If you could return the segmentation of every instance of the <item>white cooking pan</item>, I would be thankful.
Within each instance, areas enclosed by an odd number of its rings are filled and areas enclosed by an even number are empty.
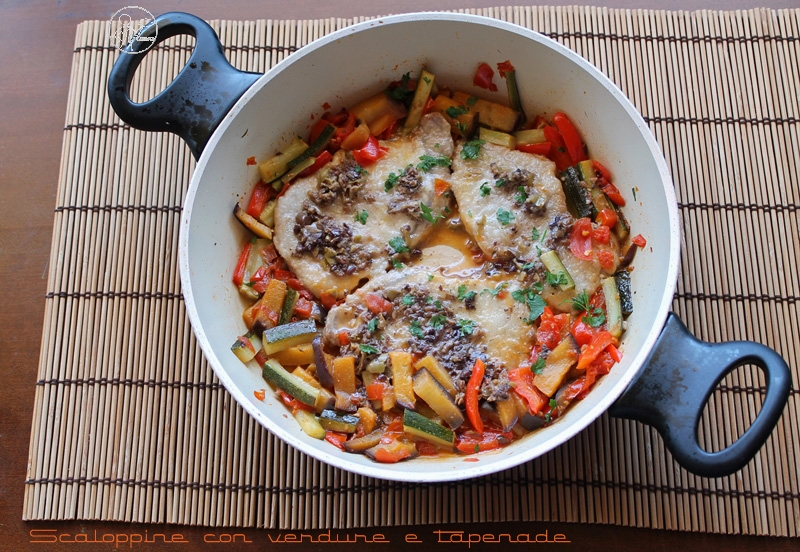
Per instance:
[[[109,79],[109,98],[118,115],[131,126],[147,130],[176,132],[186,140],[198,160],[186,199],[181,226],[179,261],[184,300],[197,340],[221,382],[244,409],[278,437],[317,459],[352,472],[387,479],[420,482],[455,480],[496,472],[536,458],[573,437],[605,411],[656,426],[679,464],[703,476],[722,476],[738,470],[753,457],[773,429],[787,401],[791,383],[787,364],[771,349],[749,341],[711,345],[694,339],[670,310],[679,266],[680,227],[673,185],[659,146],[633,105],[607,77],[575,53],[536,32],[496,20],[468,15],[430,13],[393,16],[362,23],[333,33],[297,51],[263,75],[240,72],[227,63],[215,33],[204,21],[187,14],[168,12],[142,31],[141,38],[154,37],[157,42],[178,34],[192,34],[197,40],[191,59],[169,87],[147,103],[135,104],[128,97],[132,77],[151,42],[134,40],[120,56]],[[495,63],[508,59],[514,64],[527,114],[566,112],[577,122],[593,156],[607,164],[628,203],[626,214],[635,232],[646,236],[648,247],[638,253],[632,278],[635,308],[621,346],[624,358],[583,400],[576,403],[557,422],[499,450],[472,456],[478,461],[464,462],[463,457],[420,458],[391,465],[381,465],[361,455],[343,453],[328,443],[307,437],[277,398],[268,393],[265,401],[255,400],[253,390],[266,387],[259,373],[246,367],[229,351],[232,339],[241,334],[244,303],[229,278],[246,233],[230,213],[236,201],[250,191],[258,178],[256,167],[246,165],[248,157],[265,158],[296,134],[307,135],[312,114],[319,115],[326,101],[335,111],[375,92],[407,72],[417,73],[423,65],[453,89],[471,89],[471,78],[479,62]],[[767,394],[755,423],[730,448],[712,454],[703,450],[697,442],[697,427],[705,402],[724,375],[741,364],[757,364],[766,374]]]

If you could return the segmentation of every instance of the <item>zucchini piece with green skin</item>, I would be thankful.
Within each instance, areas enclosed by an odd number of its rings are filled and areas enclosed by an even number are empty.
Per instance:
[[[335,133],[336,128],[333,124],[329,124],[324,127],[320,133],[310,145],[307,149],[287,163],[287,169],[291,170],[292,169],[298,167],[309,159],[312,159],[312,165],[316,157],[327,145]]]
[[[611,276],[602,280],[602,287],[605,299],[606,313],[606,322],[608,330],[614,338],[619,338],[622,333],[622,313],[620,296],[615,277]]]
[[[507,133],[486,128],[487,127],[480,127],[479,132],[479,138],[485,142],[494,144],[512,149],[516,149],[516,138],[514,135]]]
[[[302,409],[294,409],[293,415],[303,431],[309,436],[316,439],[323,440],[326,434],[326,430],[321,424],[313,412]]]
[[[276,326],[264,331],[262,343],[266,355],[270,355],[276,352],[305,343],[311,343],[318,333],[314,320],[305,320]]]
[[[261,341],[256,333],[252,332],[249,332],[243,336],[240,336],[231,347],[231,351],[244,363],[246,363],[253,359],[259,350],[261,350]]]
[[[564,274],[568,283],[560,285],[560,289],[567,290],[572,289],[576,286],[574,281],[556,252],[553,250],[549,250],[544,252],[539,256],[547,271],[555,275]]]
[[[403,421],[404,431],[408,434],[421,438],[438,445],[448,447],[453,447],[455,440],[455,433],[449,429],[412,410],[406,409],[404,412]]]
[[[520,118],[518,125],[524,124],[527,120],[527,119],[522,106],[521,98],[516,78],[516,73],[515,68],[504,72],[504,76],[506,80],[509,99],[509,106],[520,114]]]
[[[621,312],[622,316],[625,317],[629,316],[633,311],[632,291],[631,288],[630,273],[626,270],[622,270],[617,272],[614,276],[615,281],[619,295]]]
[[[426,70],[422,69],[417,84],[414,96],[405,122],[403,127],[404,131],[409,132],[418,125],[434,84],[435,76]]]
[[[259,221],[263,223],[266,227],[274,228],[274,215],[275,209],[277,205],[277,200],[273,199],[266,203],[258,218]]]
[[[272,239],[273,234],[273,230],[265,225],[260,221],[250,215],[237,203],[234,208],[233,214],[244,226],[259,238],[268,239]]]
[[[287,287],[286,297],[285,297],[279,318],[279,325],[284,325],[290,322],[292,317],[293,311],[299,297],[299,295],[297,291],[289,287]]]
[[[359,421],[359,417],[351,414],[340,414],[333,410],[325,409],[319,415],[319,423],[327,430],[345,433],[355,433],[357,424]]]
[[[298,137],[294,137],[292,141],[286,146],[282,152],[259,164],[259,170],[262,181],[268,184],[279,178],[288,171],[288,163],[299,156],[310,146]]]
[[[596,215],[596,213],[589,189],[586,187],[579,169],[575,166],[570,166],[561,173],[561,181],[568,209],[577,218],[589,218],[593,220]]]
[[[262,366],[262,377],[268,382],[274,385],[302,403],[313,407],[316,403],[319,396],[319,390],[309,384],[286,370],[275,359],[270,359]]]
[[[578,163],[578,168],[584,183],[589,188],[590,192],[591,200],[595,210],[595,215],[604,209],[611,209],[617,214],[617,222],[613,229],[616,236],[622,241],[626,240],[630,232],[630,227],[622,212],[596,184],[597,179],[597,175],[591,160],[586,160]]]

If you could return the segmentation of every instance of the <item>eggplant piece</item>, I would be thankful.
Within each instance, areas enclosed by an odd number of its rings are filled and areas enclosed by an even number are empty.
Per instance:
[[[541,374],[537,374],[534,379],[534,385],[546,396],[551,397],[557,391],[567,374],[577,362],[580,355],[580,348],[571,333],[567,335],[546,358],[546,362]]]
[[[415,393],[421,398],[453,429],[458,428],[464,421],[464,416],[448,392],[433,376],[427,369],[423,368],[414,375],[413,382],[413,388]]]
[[[379,444],[383,436],[384,430],[383,428],[379,428],[364,436],[347,440],[344,444],[344,448],[349,452],[363,452]]]
[[[334,380],[331,371],[328,359],[328,355],[324,352],[322,342],[322,337],[318,335],[312,341],[312,346],[314,354],[314,360],[316,368],[317,376],[321,385],[324,387],[331,388],[334,384]]]

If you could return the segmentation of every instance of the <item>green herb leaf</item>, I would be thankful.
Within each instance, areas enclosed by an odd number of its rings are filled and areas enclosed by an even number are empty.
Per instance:
[[[456,121],[455,125],[461,135],[466,137],[468,131],[467,126],[463,123],[459,121]]]
[[[423,77],[423,81],[424,80],[426,84],[430,84],[431,82],[430,78],[426,77]]]
[[[409,306],[413,304],[414,303],[414,299],[412,295],[408,294],[404,296],[403,296],[401,300],[402,304],[408,306]]]
[[[438,330],[438,329],[442,328],[447,320],[445,315],[441,314],[437,314],[432,317],[429,322],[429,325],[433,328]]]
[[[501,208],[498,208],[496,215],[498,221],[504,226],[508,225],[515,220],[514,214]]]
[[[470,290],[468,290],[466,285],[463,284],[458,287],[457,292],[457,299],[460,301],[469,301],[475,298],[477,292]]]
[[[526,304],[530,311],[529,316],[526,322],[530,324],[534,323],[542,314],[546,306],[546,303],[542,297],[530,288],[525,288],[513,291],[512,294],[512,298],[517,301]]]
[[[363,353],[368,354],[375,354],[380,353],[378,349],[370,345],[365,344],[361,344],[360,343],[359,348]]]
[[[448,116],[454,119],[458,118],[460,115],[468,113],[468,108],[461,106],[449,106],[445,111]]]
[[[397,173],[391,172],[387,178],[384,184],[385,190],[387,192],[391,191],[397,183],[400,177]]]
[[[392,261],[393,268],[396,270],[400,270],[404,268],[404,264],[400,261],[396,259],[393,258]]]
[[[528,194],[525,190],[524,186],[519,186],[518,189],[518,193],[515,195],[514,200],[517,204],[524,204],[528,198]]]
[[[481,295],[488,293],[494,297],[497,297],[500,292],[506,287],[507,283],[505,282],[501,282],[493,289],[486,288],[482,290]]]
[[[534,374],[538,375],[542,373],[546,364],[546,360],[542,357],[540,355],[530,368],[534,373]]]
[[[501,178],[495,181],[495,186],[497,187],[501,187],[505,185],[508,181],[508,180],[504,178]]]
[[[476,96],[471,96],[473,97],[468,98],[466,102],[466,104],[469,108],[470,107],[474,106],[478,99]]]
[[[402,236],[395,236],[389,240],[389,245],[397,254],[401,254],[410,251],[404,240]]]
[[[476,327],[476,322],[470,319],[458,319],[457,323],[463,335],[467,336],[468,335],[472,335]]]
[[[485,182],[481,184],[480,189],[480,193],[481,197],[485,197],[491,194],[491,188],[488,184],[488,183]]]
[[[424,331],[421,327],[419,321],[413,320],[410,325],[409,332],[415,337],[419,339],[423,339],[425,335]]]
[[[420,158],[421,162],[417,165],[417,169],[427,172],[436,166],[449,167],[451,166],[451,160],[449,157],[442,155],[439,156],[423,155]]]
[[[571,301],[573,308],[580,312],[588,312],[590,309],[590,299],[587,292],[584,290],[579,294],[574,297]]]
[[[377,329],[378,322],[378,318],[372,318],[367,324],[367,329],[370,333],[374,333]]]
[[[481,147],[485,142],[484,140],[476,139],[465,143],[462,149],[461,154],[462,159],[476,159],[480,153]]]
[[[430,208],[422,202],[420,202],[421,216],[424,220],[434,225],[438,220],[441,220],[445,218],[442,214],[434,214]]]
[[[363,210],[359,212],[357,211],[355,216],[355,220],[363,225],[365,225],[367,221],[369,214],[366,210]]]
[[[567,276],[564,272],[560,272],[556,274],[547,272],[545,279],[548,284],[554,287],[565,285],[569,283]]]
[[[532,230],[532,239],[534,242],[539,240],[540,239],[540,235],[538,229],[534,227]]]
[[[387,95],[392,99],[408,106],[412,102],[414,94],[414,90],[409,90],[408,85],[410,78],[410,73],[404,73],[398,86],[387,89]]]
[[[594,308],[591,315],[587,314],[588,315],[583,316],[582,321],[594,328],[601,326],[606,321],[606,317],[604,312],[599,308]]]

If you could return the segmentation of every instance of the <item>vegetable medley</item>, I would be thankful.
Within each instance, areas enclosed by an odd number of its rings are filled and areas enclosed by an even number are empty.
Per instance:
[[[242,316],[247,330],[230,348],[243,363],[260,371],[268,385],[253,392],[258,400],[276,392],[306,434],[348,452],[366,454],[377,462],[391,463],[420,455],[469,454],[496,449],[554,422],[573,401],[582,399],[621,358],[620,343],[632,307],[630,273],[635,252],[646,245],[643,236],[633,236],[621,209],[626,204],[606,166],[590,157],[577,126],[565,113],[529,116],[524,112],[513,65],[508,61],[497,64],[500,81],[506,81],[507,103],[480,98],[482,90],[497,91],[494,68],[482,62],[473,77],[474,90],[452,90],[423,67],[416,79],[407,74],[372,97],[334,113],[327,110],[313,126],[306,141],[298,137],[258,165],[260,177],[247,201],[236,205],[233,213],[254,236],[243,245],[232,280],[249,303]]]

